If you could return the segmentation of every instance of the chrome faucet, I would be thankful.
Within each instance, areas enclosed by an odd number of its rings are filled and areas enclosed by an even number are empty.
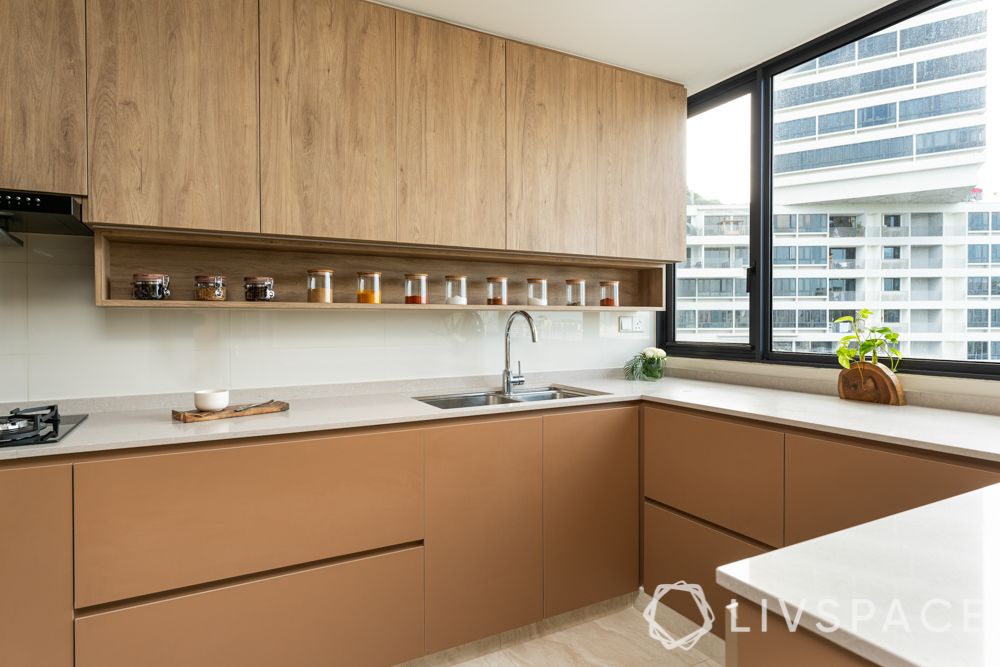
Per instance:
[[[531,333],[532,342],[537,343],[538,339],[537,330],[533,319],[531,315],[525,311],[519,310],[512,313],[507,320],[504,336],[505,352],[505,367],[502,375],[503,385],[503,391],[505,395],[511,395],[514,386],[519,386],[525,384],[525,379],[521,372],[521,365],[519,360],[517,374],[512,374],[510,367],[510,333],[513,322],[520,315],[525,319],[529,326]]]

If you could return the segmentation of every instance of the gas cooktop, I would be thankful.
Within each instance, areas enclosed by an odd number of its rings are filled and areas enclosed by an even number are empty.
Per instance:
[[[60,416],[57,404],[30,408],[16,408],[6,415],[0,416],[0,447],[27,445],[58,442],[87,418],[87,414]]]

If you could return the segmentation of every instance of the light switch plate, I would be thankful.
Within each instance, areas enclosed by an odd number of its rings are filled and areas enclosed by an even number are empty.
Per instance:
[[[631,316],[619,316],[618,321],[618,329],[620,333],[632,333],[634,326],[635,318]]]

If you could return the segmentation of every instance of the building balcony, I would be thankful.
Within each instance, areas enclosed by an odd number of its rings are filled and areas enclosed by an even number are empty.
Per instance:
[[[908,259],[883,259],[881,262],[881,269],[907,269],[911,267]]]
[[[832,238],[856,238],[865,236],[865,228],[861,226],[853,226],[847,227],[831,226],[829,229],[829,236]]]
[[[829,293],[828,300],[832,302],[843,302],[863,300],[864,297],[862,292],[858,291],[847,291],[831,290]]]
[[[886,227],[884,226],[880,228],[881,232],[880,236],[884,238],[893,238],[910,237],[910,230],[909,226],[891,227]]]
[[[939,290],[911,290],[911,300],[916,301],[938,301],[942,300],[942,292]]]
[[[880,301],[910,301],[910,293],[907,291],[882,291],[880,294]]]
[[[853,259],[829,259],[828,268],[840,270],[851,269],[860,269],[864,268],[864,260],[859,258]]]
[[[941,257],[931,258],[927,258],[913,257],[910,262],[910,269],[939,269],[943,267],[943,260]]]

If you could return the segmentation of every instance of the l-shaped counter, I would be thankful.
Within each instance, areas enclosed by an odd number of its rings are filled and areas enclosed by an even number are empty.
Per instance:
[[[999,621],[993,611],[1000,603],[1000,485],[994,485],[719,567],[717,584],[755,605],[765,605],[859,658],[880,665],[994,665],[1000,663]],[[566,383],[600,395],[554,401],[444,410],[420,403],[407,392],[345,395],[291,400],[289,412],[192,424],[173,422],[165,409],[95,412],[61,443],[0,449],[0,467],[37,459],[119,450],[135,453],[142,448],[268,436],[371,427],[621,403],[645,402],[750,421],[768,427],[787,428],[862,440],[886,447],[925,452],[992,464],[1000,462],[1000,417],[911,406],[893,407],[843,401],[834,397],[674,378],[652,383],[623,381],[596,376]],[[734,626],[748,625],[747,613],[731,621]]]

